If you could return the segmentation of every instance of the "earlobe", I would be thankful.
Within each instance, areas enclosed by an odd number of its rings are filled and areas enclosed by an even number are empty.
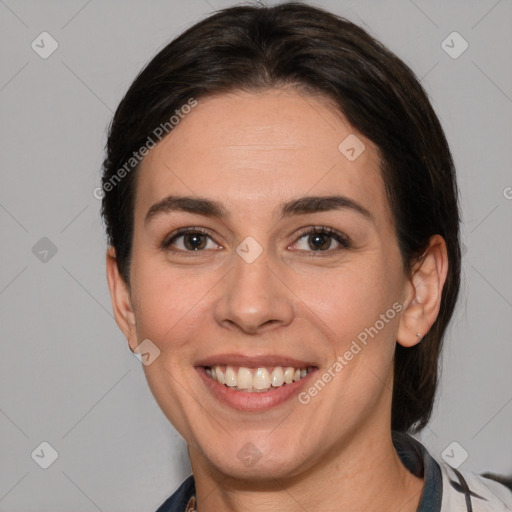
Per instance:
[[[448,258],[445,240],[439,235],[435,235],[430,239],[429,246],[420,259],[413,268],[408,284],[409,295],[400,322],[397,338],[397,342],[404,347],[411,347],[420,342],[435,322],[440,309],[442,293],[448,270]]]
[[[115,319],[117,324],[124,334],[128,341],[130,349],[133,352],[137,345],[135,314],[133,310],[129,287],[120,274],[118,269],[116,255],[114,247],[109,246],[106,255],[106,264],[107,278],[113,309]]]

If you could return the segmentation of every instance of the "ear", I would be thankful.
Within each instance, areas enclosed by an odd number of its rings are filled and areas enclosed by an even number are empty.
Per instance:
[[[443,287],[445,283],[448,269],[448,258],[445,240],[439,235],[435,235],[430,239],[429,246],[420,259],[414,266],[406,290],[407,298],[404,304],[404,311],[401,317],[397,337],[397,342],[404,347],[410,347],[419,343],[434,323],[439,313]]]
[[[130,350],[133,352],[138,345],[137,340],[135,316],[132,305],[129,287],[120,274],[118,269],[116,255],[114,247],[109,246],[106,255],[106,265],[107,277],[112,303],[114,315],[117,324],[127,339],[129,344]]]

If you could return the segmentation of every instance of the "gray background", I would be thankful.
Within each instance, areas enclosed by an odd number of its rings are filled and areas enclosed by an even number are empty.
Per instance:
[[[236,3],[222,0],[152,1],[26,1],[0,0],[1,67],[0,84],[1,176],[0,199],[1,250],[0,277],[1,350],[0,369],[0,511],[153,511],[190,472],[184,444],[159,410],[148,389],[141,367],[113,320],[104,267],[105,238],[93,189],[98,186],[107,126],[120,99],[141,67],[176,34],[216,9]],[[324,1],[316,3],[363,25],[407,62],[422,80],[445,129],[457,165],[463,215],[464,264],[461,297],[446,340],[437,410],[429,426],[420,437],[437,459],[454,440],[470,455],[460,468],[481,471],[512,472],[512,272],[512,199],[511,151],[512,89],[512,4],[511,0],[451,1]],[[42,59],[30,46],[42,31],[48,31],[60,46],[48,59]],[[42,469],[30,456],[43,440],[51,444],[60,455],[48,469]],[[455,60],[446,53],[440,43],[455,30],[470,44],[467,50]],[[43,237],[50,239],[58,252],[42,254],[48,243]]]

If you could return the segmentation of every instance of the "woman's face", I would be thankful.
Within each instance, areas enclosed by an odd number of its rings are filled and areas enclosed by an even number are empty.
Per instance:
[[[130,304],[133,324],[128,336],[132,349],[148,338],[161,352],[144,370],[150,387],[160,407],[188,443],[193,466],[204,463],[228,475],[251,478],[290,476],[328,459],[342,449],[389,432],[394,351],[401,315],[411,288],[402,266],[391,214],[379,168],[380,161],[376,145],[358,133],[323,99],[286,88],[257,93],[242,92],[201,99],[166,139],[148,153],[138,174],[131,270]],[[222,374],[214,381],[210,373]]]

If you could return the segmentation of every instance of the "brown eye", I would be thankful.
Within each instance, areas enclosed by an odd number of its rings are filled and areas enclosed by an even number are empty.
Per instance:
[[[332,252],[336,250],[350,247],[350,239],[346,236],[339,233],[331,228],[325,227],[316,227],[312,228],[309,228],[301,232],[298,241],[294,244],[294,248],[303,251],[326,252]]]
[[[188,234],[183,236],[184,246],[189,250],[198,250],[203,249],[206,245],[206,236],[202,234]]]
[[[308,243],[311,250],[326,250],[330,248],[332,241],[332,237],[327,235],[323,233],[308,235]]]
[[[162,243],[162,249],[178,252],[199,252],[208,249],[217,249],[221,248],[218,244],[214,242],[209,234],[203,232],[197,228],[185,228],[177,232],[166,241]]]

